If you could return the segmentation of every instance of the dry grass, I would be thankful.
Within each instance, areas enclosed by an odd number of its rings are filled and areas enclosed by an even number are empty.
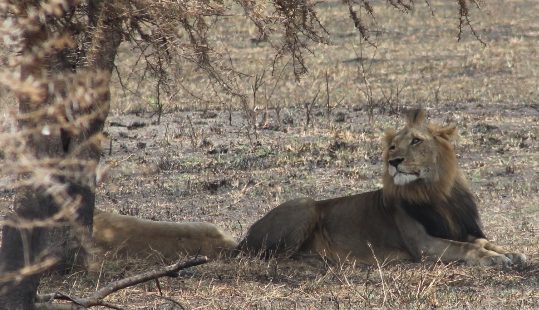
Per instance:
[[[374,6],[377,17],[371,36],[378,48],[363,44],[349,19],[347,7],[339,1],[329,1],[322,4],[320,19],[330,32],[331,44],[312,47],[313,53],[306,61],[309,71],[300,84],[295,83],[288,59],[278,62],[272,77],[266,74],[266,82],[261,91],[270,93],[275,84],[277,89],[269,99],[269,106],[297,106],[311,100],[318,90],[322,89],[321,98],[325,97],[325,74],[328,73],[333,105],[338,102],[347,107],[364,104],[367,100],[361,90],[358,73],[360,60],[365,61],[368,76],[375,98],[383,101],[392,94],[396,97],[397,89],[401,90],[399,96],[392,100],[402,104],[424,103],[429,106],[469,102],[518,104],[537,97],[538,82],[536,40],[538,34],[536,18],[538,4],[531,0],[515,1],[490,1],[482,11],[471,10],[474,26],[488,45],[484,48],[469,32],[457,43],[458,23],[456,3],[449,1],[432,1],[433,17],[424,3],[418,3],[414,14],[405,14],[381,4]],[[218,49],[237,70],[246,73],[245,79],[238,81],[238,87],[249,95],[256,76],[272,65],[275,53],[268,43],[253,44],[251,39],[256,38],[255,26],[245,22],[240,15],[220,18],[215,22],[220,31],[214,32],[212,38]],[[183,65],[177,75],[178,89],[165,100],[165,109],[171,110],[222,106],[232,100],[213,87],[202,71]],[[129,73],[130,78],[123,81],[134,91],[119,92],[116,106],[119,112],[147,110],[152,100],[153,83],[147,77],[145,85],[139,85],[137,78],[142,76],[143,67],[133,67],[134,59],[128,57],[132,50],[125,45],[120,55],[120,68]],[[263,97],[258,103],[263,107],[267,101]],[[281,68],[287,66],[281,76]]]
[[[295,261],[263,261],[246,259],[213,262],[182,273],[179,279],[160,279],[161,296],[155,282],[125,290],[110,297],[108,301],[125,305],[129,309],[171,309],[169,298],[189,309],[236,309],[257,308],[286,309],[291,307],[305,309],[415,308],[420,309],[433,308],[532,309],[537,306],[537,289],[529,286],[537,277],[537,270],[526,269],[521,271],[471,268],[455,265],[417,263],[384,265],[380,268],[348,265],[334,266],[312,265]],[[61,284],[51,278],[41,285],[73,293],[88,292],[100,284],[128,274],[135,274],[150,267],[133,260],[130,264],[108,267],[99,276],[73,275]]]
[[[259,128],[256,136],[248,130],[244,112],[235,109],[240,105],[214,90],[203,74],[186,65],[177,69],[179,90],[164,101],[165,114],[158,126],[149,118],[155,81],[148,77],[137,87],[142,68],[132,67],[135,62],[128,46],[124,46],[118,60],[119,69],[133,74],[123,81],[132,91],[125,91],[115,84],[112,110],[106,130],[112,142],[112,151],[105,143],[103,163],[110,166],[108,179],[98,187],[97,205],[101,208],[158,220],[184,221],[192,220],[213,222],[240,238],[250,224],[280,202],[300,196],[323,198],[371,190],[381,185],[380,137],[385,128],[398,126],[401,122],[391,112],[404,105],[424,104],[433,118],[457,122],[461,135],[457,147],[461,165],[480,203],[480,210],[487,235],[497,243],[527,255],[532,263],[524,270],[507,270],[424,263],[404,263],[385,265],[381,268],[361,266],[329,266],[292,261],[260,261],[243,258],[216,261],[193,269],[177,279],[163,279],[161,285],[164,297],[160,297],[154,283],[130,288],[110,297],[109,301],[134,309],[173,309],[170,297],[189,309],[300,308],[313,309],[346,308],[535,309],[539,307],[539,193],[539,156],[538,57],[536,47],[539,36],[539,3],[531,0],[491,1],[483,12],[472,11],[475,28],[480,30],[489,47],[484,48],[471,35],[456,43],[458,20],[453,11],[457,7],[450,1],[430,1],[436,13],[434,18],[423,4],[418,4],[417,12],[404,16],[395,10],[377,6],[377,49],[361,44],[339,0],[324,3],[320,18],[331,33],[332,45],[314,47],[315,54],[307,59],[308,73],[300,83],[294,83],[290,67],[280,76],[280,62],[273,78],[267,74],[258,106],[281,109],[278,118],[275,109],[269,109],[265,129]],[[248,93],[255,77],[271,64],[273,52],[265,43],[254,44],[248,39],[256,36],[253,26],[246,26],[237,15],[217,20],[221,30],[212,37],[238,70],[249,74],[237,84]],[[132,274],[149,267],[141,262],[106,263],[101,275],[74,274],[62,279],[52,276],[42,281],[41,292],[60,290],[75,295],[91,291],[110,280]],[[360,61],[363,56],[372,97],[374,118],[368,117],[366,84],[360,81]],[[303,104],[312,100],[320,88],[319,98],[312,111],[312,126],[305,129],[306,116]],[[328,115],[325,103],[325,72],[329,77],[332,112]],[[223,104],[233,106],[231,126]],[[112,123],[128,124],[143,123],[143,127],[120,127]],[[0,201],[3,206],[10,204],[5,195]],[[258,122],[263,122],[263,113],[258,110]]]
[[[215,261],[186,273],[179,279],[161,280],[162,293],[190,309],[207,308],[303,308],[316,309],[339,308],[512,308],[532,309],[538,306],[539,252],[538,213],[536,192],[539,188],[537,177],[537,112],[516,109],[499,112],[491,108],[479,108],[475,104],[462,111],[451,112],[443,108],[430,110],[440,120],[450,118],[458,123],[461,135],[458,145],[460,160],[472,188],[479,198],[486,234],[497,243],[528,255],[531,265],[524,270],[505,270],[425,263],[404,263],[385,265],[381,268],[361,266],[331,266],[293,261],[262,261],[243,258]],[[108,127],[107,131],[113,139],[113,152],[103,160],[111,166],[108,180],[99,187],[98,205],[103,208],[157,220],[200,220],[214,222],[240,238],[248,226],[274,206],[287,199],[305,195],[321,198],[365,191],[378,187],[381,174],[379,140],[382,129],[397,125],[396,116],[377,116],[371,127],[364,112],[346,111],[347,122],[337,122],[323,115],[315,117],[315,127],[304,132],[302,123],[303,111],[290,109],[290,115],[297,123],[286,127],[286,131],[260,130],[259,144],[252,146],[242,130],[241,112],[234,112],[233,126],[226,125],[228,121],[225,111],[212,119],[204,118],[203,112],[182,112],[167,114],[163,120],[169,127],[148,124],[142,128],[129,130],[123,127]],[[112,260],[105,268],[98,283],[95,276],[74,275],[59,284],[54,276],[42,284],[42,290],[62,289],[71,293],[90,291],[102,283],[149,268],[147,264],[136,261],[117,263]],[[166,309],[172,303],[159,296],[154,282],[126,290],[111,297],[109,301],[125,305],[130,309]],[[192,147],[189,125],[177,119],[184,119],[190,114],[194,128],[200,135],[196,148]],[[148,122],[148,119],[131,116],[110,117],[110,122]]]

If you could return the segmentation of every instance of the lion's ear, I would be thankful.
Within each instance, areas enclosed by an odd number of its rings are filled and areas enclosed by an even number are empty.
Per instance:
[[[424,124],[426,117],[426,112],[423,108],[419,108],[417,109],[413,109],[406,112],[405,117],[406,115],[407,125],[408,127],[419,126]]]
[[[438,136],[448,141],[453,141],[456,139],[457,135],[457,130],[455,125],[453,124],[444,127],[436,128],[434,131],[434,135]]]

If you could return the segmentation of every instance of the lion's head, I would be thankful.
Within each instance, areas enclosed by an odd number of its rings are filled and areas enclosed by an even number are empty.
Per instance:
[[[454,183],[461,180],[453,145],[452,141],[456,135],[456,126],[441,126],[434,124],[428,124],[425,119],[425,111],[421,109],[409,111],[406,115],[407,122],[405,127],[398,132],[388,131],[385,136],[384,165],[384,193],[396,198],[403,198],[410,201],[420,202],[432,199],[432,194],[444,196],[449,195]]]

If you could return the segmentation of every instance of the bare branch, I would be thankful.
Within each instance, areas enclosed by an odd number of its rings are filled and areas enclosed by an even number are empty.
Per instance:
[[[66,300],[70,301],[75,305],[80,306],[85,308],[95,306],[104,306],[115,309],[123,309],[119,307],[103,301],[107,296],[125,288],[162,277],[177,277],[179,271],[188,268],[207,263],[209,259],[206,257],[200,257],[184,262],[180,261],[175,264],[136,275],[112,282],[92,294],[88,297],[84,298],[73,297],[63,293],[56,293],[37,296],[37,301],[38,303],[50,303],[51,300]]]
[[[459,10],[459,18],[458,33],[457,38],[459,42],[462,40],[463,29],[465,25],[469,27],[473,35],[483,46],[487,45],[481,38],[475,30],[472,25],[470,19],[468,3],[469,0],[458,0]],[[471,0],[472,3],[476,5],[477,8],[480,8],[479,4],[476,0]]]

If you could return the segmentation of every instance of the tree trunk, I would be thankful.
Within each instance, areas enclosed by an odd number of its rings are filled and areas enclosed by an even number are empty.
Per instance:
[[[87,54],[87,64],[78,68],[95,70],[95,75],[103,71],[105,75],[106,90],[91,108],[99,110],[100,117],[94,118],[88,126],[76,136],[71,136],[65,132],[52,133],[48,135],[34,134],[28,144],[37,158],[46,158],[64,156],[74,149],[83,147],[82,152],[78,152],[81,159],[99,160],[100,152],[99,148],[91,144],[84,144],[89,137],[102,131],[109,108],[110,95],[108,85],[118,47],[122,40],[121,23],[112,6],[105,1],[90,1],[90,17],[98,17],[90,48]],[[47,265],[28,274],[20,270],[43,261],[55,251],[51,250],[52,240],[46,240],[52,235],[49,228],[20,229],[16,227],[4,226],[2,245],[0,252],[0,273],[5,275],[11,273],[21,275],[20,280],[14,279],[0,287],[0,309],[34,309],[34,300],[41,275],[52,266]],[[32,186],[18,190],[16,197],[14,218],[23,219],[28,221],[49,218],[58,212],[58,207],[51,196],[46,193],[46,189],[37,189]],[[91,232],[95,201],[95,170],[92,175],[86,177],[94,181],[85,184],[76,180],[62,179],[67,185],[66,193],[69,197],[81,199],[77,221]],[[39,48],[48,39],[46,25],[41,24],[39,28],[23,33],[24,39],[23,54]],[[43,58],[21,67],[21,81],[30,76],[40,78],[53,67],[51,63],[45,63],[45,59],[50,62],[52,58]],[[46,95],[39,103],[25,97],[19,98],[19,111],[24,112],[36,111],[48,103]],[[71,242],[65,242],[65,234],[58,243],[64,260],[72,261],[76,251],[72,251]],[[27,12],[33,1],[20,1],[21,12]],[[21,129],[37,125],[20,122]],[[43,91],[47,91],[45,83]]]
[[[88,12],[89,28],[96,29],[89,44],[90,48],[86,54],[87,62],[80,69],[92,71],[96,74],[103,74],[104,76],[106,90],[96,102],[93,109],[101,111],[99,117],[94,119],[88,127],[76,136],[70,136],[65,132],[62,138],[64,151],[68,153],[75,149],[81,150],[79,158],[99,162],[101,153],[100,149],[92,145],[84,145],[87,139],[98,133],[102,132],[109,110],[110,102],[110,93],[109,88],[110,76],[114,67],[114,62],[117,51],[122,39],[122,31],[120,21],[113,6],[101,0],[94,0],[89,2]],[[95,183],[79,184],[70,180],[66,180],[70,189],[70,196],[82,198],[78,213],[79,224],[87,229],[86,234],[91,236],[95,203]],[[60,246],[64,252],[61,266],[59,266],[58,271],[69,272],[74,265],[87,264],[87,254],[77,242],[72,230],[67,227],[53,231],[53,235],[58,235],[62,237]],[[95,170],[90,177],[95,182]]]
[[[0,273],[4,274],[8,272],[18,272],[23,276],[20,282],[15,279],[3,285],[0,289],[0,309],[33,309],[33,305],[36,291],[40,280],[41,272],[26,274],[19,272],[24,267],[44,261],[45,256],[44,249],[46,232],[46,228],[18,229],[14,227],[4,226],[2,234],[3,234],[2,246],[0,254]],[[18,194],[20,198],[17,202],[16,216],[25,220],[40,219],[44,219],[53,214],[57,208],[50,197],[41,191],[36,191],[32,189],[23,189]]]
[[[3,229],[3,238],[0,253],[0,273],[18,273],[22,275],[22,280],[18,281],[15,277],[4,285],[0,294],[0,309],[33,309],[34,297],[39,284],[40,272],[33,272],[29,274],[22,274],[22,268],[41,262],[45,243],[45,228],[21,229],[5,225]],[[57,207],[50,198],[41,190],[35,190],[29,186],[19,190],[15,200],[15,214],[10,216],[25,220],[45,219],[57,212]],[[32,153],[38,158],[42,156],[50,156],[58,151],[58,144],[57,137],[35,134],[28,138],[28,143],[32,148]],[[30,54],[33,48],[41,46],[47,39],[47,33],[44,25],[39,25],[40,27],[32,31],[28,30],[23,34],[24,40],[22,54]],[[19,80],[23,81],[30,76],[40,79],[46,69],[42,59],[37,59],[32,63],[28,63],[21,66],[21,76]],[[23,113],[31,112],[43,107],[47,99],[47,95],[38,100],[24,96],[19,99],[19,111]],[[20,121],[19,126],[23,129],[33,125],[32,120]],[[21,3],[20,7],[24,9],[28,8],[28,3]]]

